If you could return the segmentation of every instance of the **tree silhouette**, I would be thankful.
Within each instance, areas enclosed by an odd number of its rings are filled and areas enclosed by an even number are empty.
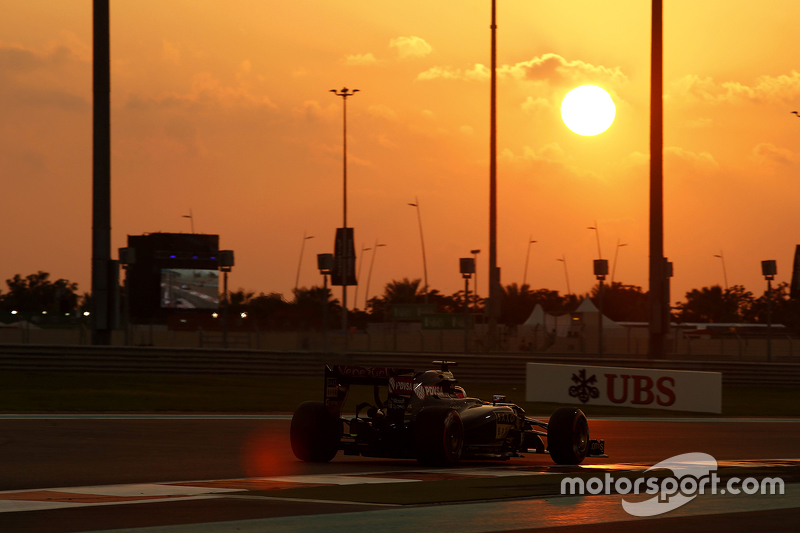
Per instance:
[[[338,300],[333,298],[330,288],[326,288],[315,286],[310,288],[300,288],[293,291],[295,299],[292,305],[295,311],[294,316],[305,325],[312,323],[322,328],[323,323],[323,305],[327,305],[327,319],[329,328],[335,324],[339,324],[341,320],[341,306]]]
[[[529,286],[526,284],[520,287],[515,283],[502,288],[501,297],[501,310],[500,321],[504,324],[514,326],[524,323],[531,313],[535,306],[532,295],[529,291]]]
[[[715,323],[738,323],[743,322],[746,316],[750,315],[750,310],[754,302],[753,294],[740,285],[736,285],[724,290],[718,285],[696,289],[686,293],[686,302],[678,303],[676,319],[680,322]]]
[[[29,275],[23,278],[18,274],[6,281],[9,290],[0,299],[0,308],[5,312],[13,311],[39,313],[45,311],[49,313],[74,313],[78,307],[78,283],[72,283],[64,279],[59,279],[54,282],[49,281],[50,274],[46,272],[40,271],[38,273]]]
[[[420,289],[421,279],[410,280],[404,277],[401,281],[394,280],[385,286],[383,298],[388,305],[397,304],[403,304],[422,303],[424,300],[424,294]]]
[[[645,322],[649,321],[648,293],[643,291],[641,287],[614,282],[609,286],[604,286],[603,295],[603,314],[612,320],[619,322]],[[599,307],[598,295],[599,283],[591,292],[590,296],[594,304]]]
[[[421,279],[410,280],[406,277],[401,280],[394,280],[386,284],[383,295],[379,297],[372,297],[367,303],[367,311],[371,314],[373,321],[385,321],[389,319],[392,305],[405,304],[424,303],[424,293],[420,289]]]
[[[781,324],[793,331],[797,332],[800,328],[800,301],[791,299],[790,294],[790,285],[784,281],[771,289],[771,320],[773,324]],[[754,300],[744,316],[744,321],[763,324],[767,324],[767,296],[765,290],[763,295]]]
[[[236,314],[248,311],[250,302],[255,293],[251,291],[246,291],[240,288],[239,290],[230,292],[229,297],[229,311]]]

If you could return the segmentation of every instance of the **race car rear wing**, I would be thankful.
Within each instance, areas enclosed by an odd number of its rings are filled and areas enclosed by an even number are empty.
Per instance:
[[[388,386],[391,378],[402,376],[411,376],[415,373],[413,369],[384,367],[367,367],[346,365],[325,366],[325,385],[324,402],[329,411],[338,417],[347,395],[350,385],[370,385],[374,387]]]

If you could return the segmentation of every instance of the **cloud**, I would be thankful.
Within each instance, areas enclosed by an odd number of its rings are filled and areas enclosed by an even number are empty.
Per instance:
[[[89,73],[90,64],[82,60],[67,45],[57,45],[42,52],[11,44],[0,43],[0,97],[5,105],[7,111],[20,106],[55,109],[72,112],[85,113],[91,109],[91,95],[87,92],[84,84],[74,81]]]
[[[539,57],[512,65],[504,65],[500,70],[500,75],[506,75],[516,79],[557,82],[563,80],[567,81],[583,80],[604,81],[618,85],[627,82],[627,78],[618,67],[611,68],[598,65],[594,65],[578,60],[568,61],[558,54],[548,53]]]
[[[10,150],[0,148],[0,166],[5,169],[8,175],[15,175],[18,177],[30,177],[36,175],[43,175],[48,169],[48,159],[47,155],[41,152],[29,150]]]
[[[540,110],[549,108],[550,104],[548,100],[542,97],[538,97],[534,98],[529,95],[526,100],[520,105],[524,112],[532,113],[536,112]]]
[[[164,133],[169,137],[183,144],[192,152],[196,151],[197,145],[197,130],[194,124],[186,118],[181,116],[177,116],[168,120],[164,127]]]
[[[664,148],[664,158],[665,164],[676,164],[680,166],[688,166],[695,170],[703,172],[712,172],[719,169],[719,165],[713,156],[707,152],[695,153],[682,148],[673,146]]]
[[[379,145],[390,149],[394,149],[398,147],[398,144],[392,141],[384,134],[378,134],[377,141]]]
[[[398,37],[390,40],[390,47],[397,49],[398,54],[401,59],[412,57],[423,57],[429,55],[433,49],[424,39],[414,36],[410,36],[408,37]]]
[[[649,164],[649,154],[645,154],[641,152],[635,151],[625,156],[622,160],[622,165],[625,167],[630,169],[639,167],[644,166]]]
[[[180,63],[181,54],[180,50],[176,46],[164,39],[162,47],[162,59],[164,62],[176,65]]]
[[[798,159],[791,150],[784,148],[777,147],[770,143],[760,143],[753,148],[753,157],[756,162],[772,170],[779,166],[786,166],[798,160]]]
[[[58,90],[34,89],[27,89],[15,93],[13,97],[17,102],[37,107],[55,108],[64,111],[68,111],[80,113],[88,113],[91,109],[91,105],[90,101],[83,97]]]
[[[417,78],[418,80],[447,79],[454,79],[463,80],[467,79],[460,69],[456,69],[448,66],[435,66],[424,72],[418,74]]]
[[[302,118],[309,122],[316,122],[322,120],[332,120],[340,117],[340,112],[338,107],[333,104],[329,104],[324,109],[319,102],[315,100],[304,101],[302,108],[293,108],[292,113],[295,117]]]
[[[715,82],[711,77],[702,78],[696,75],[686,75],[672,84],[672,96],[691,101],[698,101],[723,104],[737,104],[749,101],[760,102],[775,102],[779,103],[788,102],[800,96],[800,72],[793,71],[788,75],[782,75],[775,77],[765,75],[757,78],[755,84],[749,86],[737,81],[730,81],[719,83]]]
[[[144,97],[134,94],[130,94],[125,108],[139,110],[196,107],[206,107],[210,105],[217,105],[228,108],[263,108],[278,109],[268,96],[255,94],[245,84],[241,83],[237,86],[227,86],[208,72],[200,72],[193,77],[191,90],[186,93],[170,93],[157,97]],[[249,61],[244,61],[240,66],[244,73],[249,67]],[[242,78],[238,74],[236,78]]]
[[[377,117],[393,121],[397,120],[398,116],[396,112],[390,108],[386,106],[382,105],[372,105],[368,107],[368,111],[373,117]]]
[[[372,53],[362,54],[348,55],[342,60],[342,64],[346,66],[369,66],[378,65],[379,61],[376,59]]]
[[[609,67],[594,65],[578,60],[568,61],[560,55],[549,53],[536,58],[511,65],[503,65],[498,68],[498,77],[502,79],[512,79],[520,81],[545,81],[553,83],[584,81],[604,82],[620,86],[628,81],[627,76],[617,67]],[[477,64],[472,68],[465,70],[447,66],[436,66],[416,76],[418,80],[446,79],[469,80],[488,80],[491,73],[489,68],[481,64]]]
[[[439,66],[433,67],[426,71],[421,73],[417,77],[418,80],[430,80],[439,78],[444,79],[469,80],[487,80],[491,77],[489,68],[481,64],[476,64],[471,69],[465,70],[455,68],[448,66]]]
[[[671,146],[664,149],[663,157],[665,172],[671,173],[671,175],[679,175],[690,170],[696,173],[707,174],[719,170],[720,166],[712,154],[705,152],[696,153],[676,146]],[[650,158],[650,154],[634,151],[623,158],[621,162],[623,167],[630,169],[635,169],[649,166]]]
[[[687,127],[692,128],[707,128],[713,125],[713,120],[710,118],[706,118],[703,117],[692,120],[689,120],[685,123]]]
[[[509,161],[529,161],[556,163],[562,162],[566,159],[566,155],[564,151],[557,142],[552,142],[544,145],[537,150],[527,146],[524,147],[521,155],[517,156],[509,149],[505,149],[502,154],[503,158]]]
[[[71,51],[67,46],[61,45],[54,48],[46,52],[36,52],[17,45],[4,44],[0,43],[0,74],[13,72],[18,73],[25,73],[34,71],[39,69],[62,65],[73,59],[73,55]]]

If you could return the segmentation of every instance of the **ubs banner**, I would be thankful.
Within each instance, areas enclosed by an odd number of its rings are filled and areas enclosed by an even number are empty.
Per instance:
[[[716,413],[721,413],[722,373],[667,370],[656,370],[614,367],[605,367],[527,363],[526,378],[526,400],[532,402],[551,402],[580,405],[584,404]]]

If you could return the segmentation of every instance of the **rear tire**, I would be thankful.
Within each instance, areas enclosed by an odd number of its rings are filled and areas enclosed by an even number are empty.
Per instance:
[[[342,423],[340,419],[330,414],[328,410],[322,402],[313,402],[309,401],[301,404],[294,413],[291,424],[290,433],[291,447],[296,457],[301,460],[312,462],[329,462],[337,454],[342,432]]]
[[[416,457],[420,464],[432,466],[443,466],[455,464],[459,461],[463,447],[464,439],[464,428],[462,420],[459,414],[456,410],[445,407],[425,407],[419,413],[416,419],[414,432]]]
[[[578,408],[559,408],[551,415],[548,426],[547,435],[548,448],[552,459],[555,463],[563,465],[576,465],[581,463],[585,458],[588,452],[589,442],[589,433],[588,424],[585,414]]]

